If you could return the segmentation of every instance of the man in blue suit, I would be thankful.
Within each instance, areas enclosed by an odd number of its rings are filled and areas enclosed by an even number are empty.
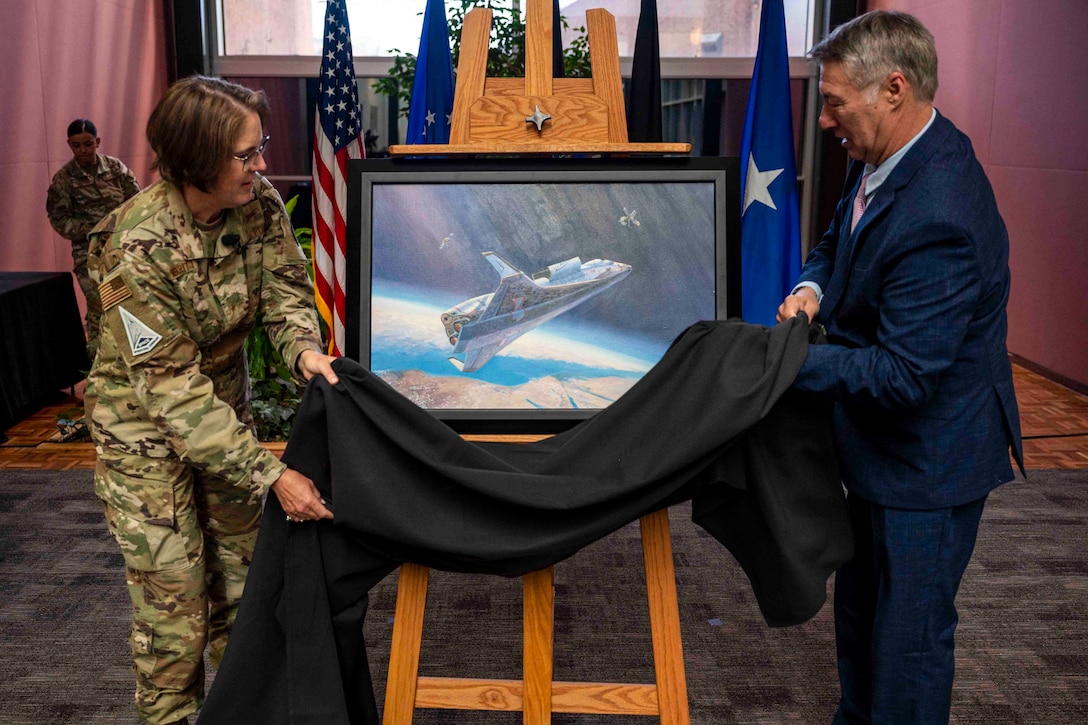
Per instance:
[[[820,65],[821,127],[836,134],[853,161],[833,222],[807,260],[797,286],[778,309],[779,321],[803,312],[826,327],[829,344],[812,346],[794,387],[832,399],[834,435],[856,538],[856,557],[835,575],[835,615],[841,698],[833,723],[946,723],[949,717],[954,666],[955,595],[973,550],[986,495],[1013,477],[1009,447],[1023,470],[1018,413],[1007,352],[1008,236],[990,185],[967,137],[932,107],[938,79],[934,37],[908,14],[876,11],[842,25],[809,53]]]

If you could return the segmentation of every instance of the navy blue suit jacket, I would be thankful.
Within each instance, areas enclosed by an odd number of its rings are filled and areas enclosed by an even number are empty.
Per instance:
[[[824,292],[818,319],[826,327],[830,344],[813,346],[794,386],[834,400],[834,436],[846,487],[869,501],[885,506],[920,509],[953,506],[975,500],[1013,477],[1009,456],[1010,446],[1023,469],[1018,414],[1006,344],[1006,307],[1010,285],[1008,236],[990,185],[967,137],[940,114],[877,190],[855,232],[849,230],[851,206],[864,165],[854,162],[831,226],[806,261],[800,279],[818,283]]]

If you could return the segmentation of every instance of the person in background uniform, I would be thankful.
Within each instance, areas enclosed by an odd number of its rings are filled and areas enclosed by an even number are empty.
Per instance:
[[[87,348],[90,359],[94,359],[97,346],[97,329],[101,310],[95,286],[90,281],[87,269],[88,233],[107,213],[141,190],[134,175],[119,159],[98,153],[100,142],[95,124],[87,119],[75,119],[67,128],[68,142],[74,157],[54,175],[47,193],[46,211],[50,222],[57,233],[72,243],[73,270],[86,301]]]
[[[146,130],[162,179],[114,210],[91,231],[90,273],[99,290],[103,309],[99,349],[85,388],[86,418],[97,450],[94,490],[103,503],[107,525],[122,550],[133,608],[131,645],[135,666],[137,712],[146,723],[183,723],[203,703],[205,645],[215,665],[221,660],[242,593],[258,530],[263,496],[270,488],[293,522],[333,517],[310,479],[280,463],[254,436],[244,342],[260,314],[273,342],[301,380],[321,375],[335,385],[330,356],[323,354],[306,260],[294,236],[280,197],[264,176],[266,95],[216,78],[194,76],[175,83],[155,107]]]
[[[804,313],[825,326],[829,345],[813,345],[793,386],[833,400],[833,430],[855,536],[855,558],[836,573],[834,606],[841,698],[833,723],[945,723],[949,720],[954,667],[955,596],[973,550],[986,497],[991,490],[1013,478],[1009,447],[1023,470],[1018,413],[1006,344],[1009,240],[990,185],[967,137],[932,107],[937,85],[937,57],[933,36],[910,14],[876,11],[842,25],[809,52],[820,65],[821,127],[839,137],[853,162],[832,224],[806,261],[798,285],[778,309],[779,321]]]

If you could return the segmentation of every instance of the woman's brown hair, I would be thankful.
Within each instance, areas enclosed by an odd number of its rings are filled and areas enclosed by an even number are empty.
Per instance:
[[[195,75],[172,84],[153,111],[148,122],[146,136],[156,155],[155,166],[163,178],[177,185],[187,184],[206,192],[235,152],[233,148],[250,113],[258,113],[263,127],[269,108],[264,91],[255,91],[219,78]]]

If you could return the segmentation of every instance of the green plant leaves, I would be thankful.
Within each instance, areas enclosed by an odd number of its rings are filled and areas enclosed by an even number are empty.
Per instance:
[[[492,11],[491,36],[486,73],[488,77],[523,77],[525,73],[525,24],[520,13],[507,4],[499,4],[492,0],[448,0],[447,17],[451,48],[451,58],[455,73],[459,62],[459,44],[465,16],[473,7],[489,7]],[[398,102],[401,116],[407,117],[416,64],[416,55],[395,48],[388,51],[394,55],[394,62],[386,77],[378,79],[373,84],[374,91]],[[583,26],[573,29],[579,34],[563,51],[565,77],[592,77],[587,37]],[[563,29],[571,29],[567,21],[562,15],[560,19]]]

